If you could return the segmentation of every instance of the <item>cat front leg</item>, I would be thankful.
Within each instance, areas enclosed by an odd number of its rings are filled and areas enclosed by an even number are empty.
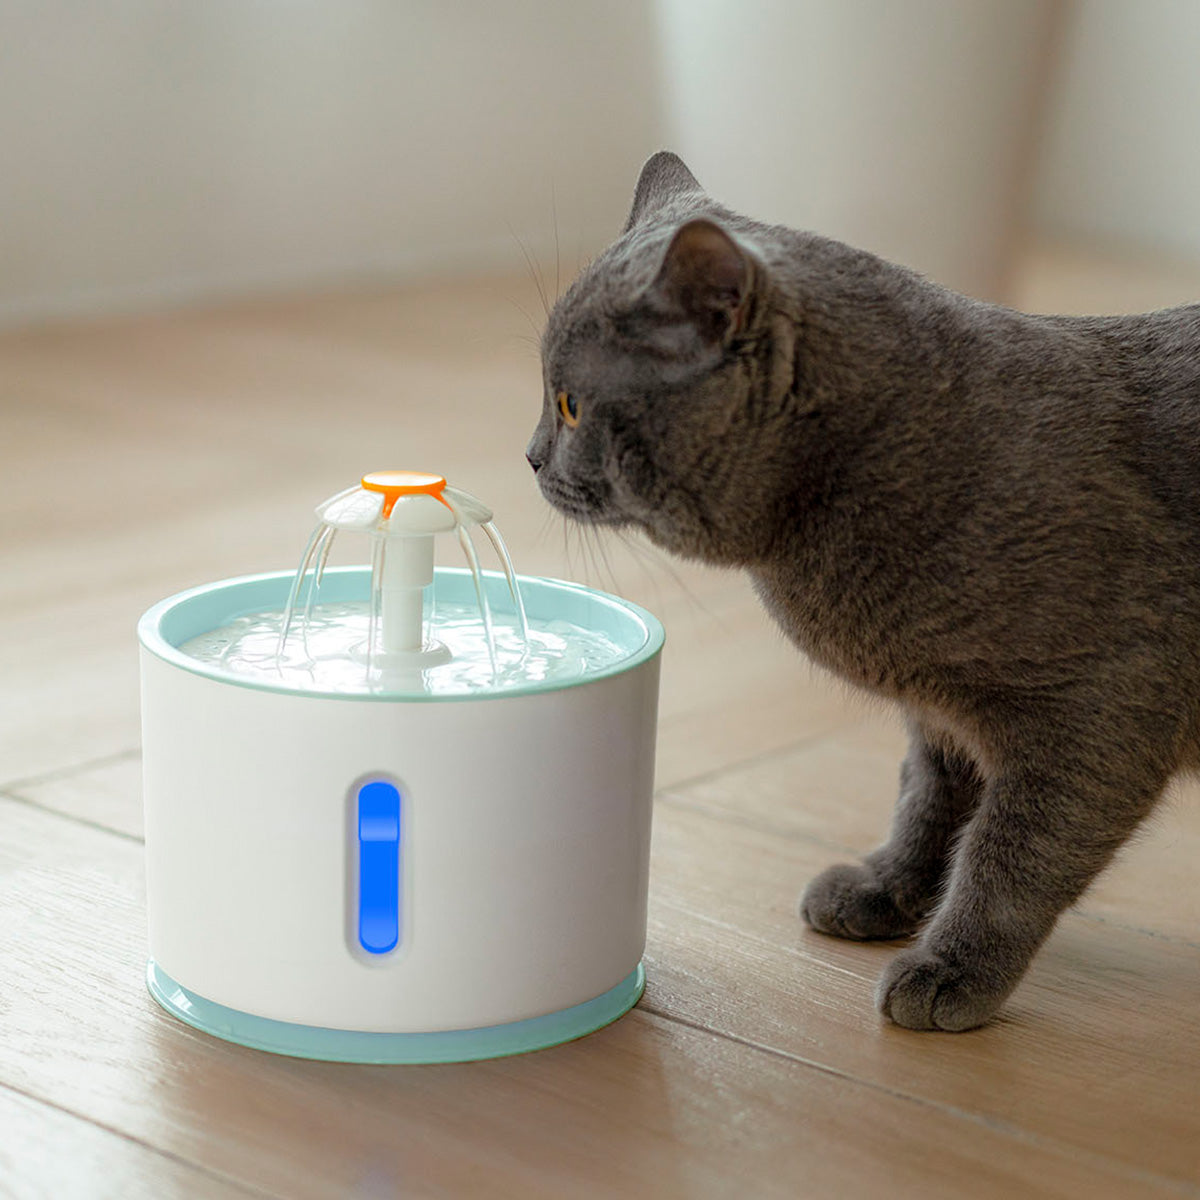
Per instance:
[[[900,790],[889,841],[858,864],[835,864],[811,882],[800,903],[801,916],[815,931],[860,940],[903,937],[913,932],[932,908],[947,868],[952,838],[977,805],[982,785],[973,763],[913,722],[910,726],[910,747],[901,769]]]
[[[917,1030],[963,1031],[986,1023],[1011,993],[1061,913],[1078,898],[1154,804],[1167,779],[1147,769],[1146,778],[1099,782],[1101,771],[1093,764],[1070,775],[1060,768],[1052,775],[1016,771],[987,783],[980,803],[958,842],[945,896],[914,948],[902,951],[883,973],[876,996],[881,1011],[898,1025]]]

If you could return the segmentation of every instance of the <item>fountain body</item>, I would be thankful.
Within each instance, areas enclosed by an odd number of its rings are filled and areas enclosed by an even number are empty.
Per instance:
[[[282,610],[292,590],[292,575],[283,573],[210,584],[157,604],[141,621],[150,990],[171,1012],[212,1033],[266,1049],[312,1057],[381,1062],[449,1061],[518,1052],[585,1034],[631,1007],[641,990],[661,625],[637,606],[577,585],[529,578],[519,584],[531,629],[574,628],[602,634],[613,653],[562,678],[523,678],[515,667],[494,685],[441,694],[427,685],[442,659],[414,665],[411,655],[429,654],[430,637],[413,642],[415,604],[401,600],[398,619],[381,625],[410,632],[390,643],[380,630],[384,668],[371,687],[351,693],[242,673],[193,657],[182,646],[244,614]],[[505,575],[438,568],[421,598],[453,609],[476,598],[500,621],[521,622]],[[320,599],[333,604],[379,602],[379,571],[345,567],[325,572]],[[423,548],[416,567],[405,561],[403,585],[426,570]]]

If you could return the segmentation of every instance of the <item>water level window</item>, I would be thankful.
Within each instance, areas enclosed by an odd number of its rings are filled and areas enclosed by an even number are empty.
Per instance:
[[[357,798],[358,872],[358,939],[363,949],[372,954],[384,954],[394,949],[399,941],[400,918],[401,796],[395,785],[385,781],[374,781],[361,786]]]

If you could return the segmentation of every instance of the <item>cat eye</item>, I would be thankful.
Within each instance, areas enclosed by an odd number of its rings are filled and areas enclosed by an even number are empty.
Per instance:
[[[558,393],[557,401],[559,412],[567,426],[573,428],[579,424],[579,404],[577,398],[564,391]]]

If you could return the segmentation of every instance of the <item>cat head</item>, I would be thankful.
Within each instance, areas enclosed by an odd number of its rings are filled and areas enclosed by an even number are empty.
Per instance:
[[[762,515],[755,494],[765,483],[754,473],[772,457],[770,421],[755,420],[755,402],[768,386],[770,283],[762,260],[734,227],[739,219],[713,202],[678,156],[663,151],[648,160],[638,180],[630,216],[621,238],[590,264],[553,308],[542,341],[544,396],[542,416],[526,451],[545,499],[570,518],[589,524],[638,527],[667,550],[716,562],[741,563],[752,557]]]

